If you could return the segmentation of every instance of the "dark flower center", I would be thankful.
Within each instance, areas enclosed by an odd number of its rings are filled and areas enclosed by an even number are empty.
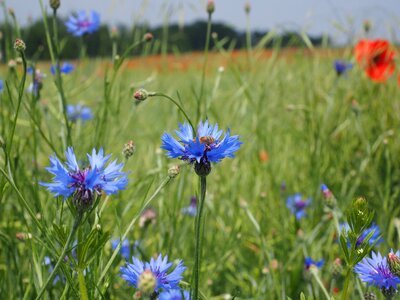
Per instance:
[[[79,27],[86,28],[90,27],[91,23],[89,20],[82,20],[84,21],[79,21],[78,23]]]
[[[298,200],[300,201],[296,201],[295,204],[295,208],[298,210],[302,210],[306,207],[307,203],[307,202],[303,200]]]

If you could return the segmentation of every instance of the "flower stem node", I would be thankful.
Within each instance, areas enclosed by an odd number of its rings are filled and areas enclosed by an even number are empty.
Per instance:
[[[143,294],[148,295],[154,292],[154,291],[156,287],[157,281],[154,275],[150,269],[146,269],[148,270],[144,270],[142,274],[139,277],[138,284],[138,288]]]
[[[133,96],[136,100],[141,101],[143,101],[147,99],[149,95],[148,96],[148,92],[144,89],[140,89],[136,91],[135,91]]]
[[[180,171],[180,167],[179,165],[175,165],[170,168],[169,167],[168,174],[168,175],[171,179],[177,177],[179,175]]]
[[[18,38],[17,38],[14,43],[14,49],[19,52],[21,52],[25,51],[26,47],[26,46],[23,40]]]
[[[208,14],[212,14],[215,10],[215,4],[213,0],[208,0],[206,10]]]
[[[198,176],[206,176],[210,174],[211,170],[211,163],[208,161],[204,160],[204,161],[197,162],[197,161],[195,162],[194,167],[195,171]]]
[[[60,6],[60,0],[50,0],[50,6],[53,10],[57,10]]]

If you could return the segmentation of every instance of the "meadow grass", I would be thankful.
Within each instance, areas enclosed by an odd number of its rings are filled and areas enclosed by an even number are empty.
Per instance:
[[[131,299],[135,289],[119,277],[119,269],[126,261],[119,255],[106,267],[113,254],[110,241],[123,235],[131,223],[127,236],[132,245],[132,254],[145,261],[161,253],[172,259],[182,259],[187,267],[182,287],[189,288],[193,268],[194,240],[194,218],[181,213],[182,208],[188,206],[192,195],[199,196],[199,181],[192,167],[168,158],[160,148],[162,133],[174,131],[186,118],[164,97],[151,97],[138,103],[131,95],[139,88],[168,95],[180,103],[195,124],[206,119],[239,135],[243,144],[234,159],[227,159],[213,167],[208,179],[201,247],[202,259],[200,293],[204,299],[299,299],[301,292],[313,299],[326,299],[322,285],[331,297],[340,299],[345,273],[334,259],[343,257],[338,242],[337,222],[345,222],[344,213],[355,197],[364,196],[375,213],[374,222],[380,227],[384,242],[375,248],[386,252],[391,248],[397,249],[400,228],[398,216],[399,178],[399,142],[396,136],[400,125],[398,95],[398,87],[394,81],[374,85],[357,67],[339,78],[332,67],[333,59],[338,57],[352,61],[352,50],[273,50],[267,54],[254,50],[248,61],[247,56],[213,48],[204,75],[204,90],[200,110],[197,102],[202,74],[203,55],[191,55],[135,58],[122,64],[113,81],[114,68],[109,60],[83,59],[75,62],[75,72],[62,76],[65,96],[68,104],[84,104],[92,108],[95,117],[88,121],[71,122],[71,144],[67,141],[57,88],[47,62],[38,62],[35,67],[47,73],[39,100],[27,92],[23,93],[11,152],[8,143],[18,102],[18,86],[23,72],[20,65],[13,70],[2,67],[1,74],[8,84],[1,95],[0,130],[4,145],[0,157],[1,173],[0,186],[0,299],[35,299],[50,273],[44,261],[47,255],[54,266],[74,222],[70,202],[55,197],[38,183],[52,181],[45,168],[53,152],[64,161],[66,146],[72,146],[85,165],[85,154],[102,147],[120,161],[125,160],[121,150],[130,139],[136,144],[135,154],[125,161],[124,171],[129,173],[128,187],[116,195],[102,196],[98,206],[78,231],[80,247],[85,247],[82,266],[72,256],[72,243],[67,250],[68,262],[61,262],[56,283],[51,281],[43,296],[48,299],[79,299],[80,292],[76,270],[84,268],[88,299]],[[305,217],[297,221],[285,205],[287,197],[298,192],[312,201]],[[156,222],[141,228],[137,218],[148,199],[157,213]],[[367,288],[354,275],[351,279],[349,299],[361,298]],[[328,209],[320,189],[320,183],[325,183],[337,198],[335,210]],[[325,265],[318,271],[305,271],[304,259],[309,256],[316,260],[325,259]],[[181,173],[172,180],[168,175],[168,168],[177,163],[181,164]],[[35,217],[20,203],[24,198]],[[141,242],[133,250],[134,241]],[[28,78],[26,86],[33,80]]]

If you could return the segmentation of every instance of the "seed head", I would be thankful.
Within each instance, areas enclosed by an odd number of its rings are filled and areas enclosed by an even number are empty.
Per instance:
[[[25,51],[26,47],[26,46],[23,40],[18,38],[17,38],[14,43],[14,49],[19,52],[21,52]]]
[[[391,252],[387,255],[387,260],[389,267],[390,270],[394,275],[399,276],[400,274],[400,259],[395,253]]]
[[[154,37],[153,34],[148,32],[148,34],[147,32],[144,36],[144,40],[147,42],[148,42],[152,41]]]
[[[122,152],[125,158],[126,159],[127,159],[133,155],[135,153],[136,147],[132,140],[125,144]]]
[[[179,165],[175,165],[171,167],[168,170],[168,176],[172,179],[178,176],[180,172],[180,167]]]

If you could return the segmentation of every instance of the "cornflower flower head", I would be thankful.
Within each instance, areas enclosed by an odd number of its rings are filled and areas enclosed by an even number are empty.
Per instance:
[[[167,156],[171,158],[177,158],[189,162],[190,164],[194,164],[196,173],[200,176],[207,176],[211,171],[211,162],[216,163],[220,162],[224,157],[234,157],[233,153],[239,149],[242,142],[239,141],[239,136],[230,136],[230,132],[229,128],[222,139],[223,131],[218,129],[218,124],[214,125],[210,125],[208,120],[203,123],[201,120],[198,126],[196,134],[194,134],[191,126],[187,123],[179,124],[180,130],[176,130],[175,132],[179,139],[177,140],[167,133],[164,133],[162,137],[163,144],[160,148],[167,150]]]
[[[89,17],[85,11],[81,10],[82,11],[78,11],[76,15],[71,15],[65,24],[67,28],[67,31],[78,37],[83,35],[92,33],[98,30],[100,26],[100,14],[92,10]]]
[[[121,244],[121,247],[119,251],[121,255],[122,256],[127,260],[129,260],[130,256],[130,244],[128,239],[124,239]],[[112,251],[113,249],[114,251],[117,247],[120,241],[120,239],[113,239],[111,242]]]
[[[180,260],[173,271],[169,272],[173,264],[174,263],[168,262],[168,258],[166,255],[163,259],[161,253],[155,261],[153,257],[149,262],[144,263],[135,257],[132,257],[132,263],[127,263],[125,267],[121,267],[120,271],[121,273],[121,277],[143,293],[148,294],[157,293],[161,290],[165,292],[174,289],[179,289],[178,285],[186,268]]]
[[[379,226],[377,226],[374,222],[370,227],[364,230],[358,238],[356,242],[356,248],[357,248],[362,244],[365,239],[372,231],[374,232],[370,239],[369,238],[368,244],[371,245],[375,243],[375,245],[377,245],[383,242],[383,238],[380,237],[381,233]],[[344,229],[347,236],[349,229],[350,231],[350,227],[348,223],[342,223],[344,224],[340,224],[340,227],[341,233],[343,229]],[[350,247],[350,241],[348,238],[348,247]]]
[[[352,69],[353,65],[354,64],[348,63],[344,62],[346,61],[339,60],[335,60],[334,63],[334,68],[338,76],[344,75],[345,73],[351,69]]]
[[[87,121],[93,118],[92,109],[89,107],[78,104],[76,105],[67,105],[67,116],[70,121],[75,122],[79,119],[83,121]]]
[[[68,74],[72,72],[75,68],[76,67],[72,64],[66,62],[62,64],[60,68],[60,73]],[[55,75],[57,67],[53,65],[52,65],[50,69],[51,73],[54,75]]]
[[[311,203],[310,199],[304,199],[300,193],[296,193],[295,195],[290,196],[287,198],[287,202],[286,204],[289,209],[295,216],[297,220],[303,218],[306,214],[305,210]]]
[[[55,155],[50,157],[51,166],[47,168],[48,172],[54,175],[53,182],[49,183],[40,182],[41,185],[46,187],[55,196],[63,196],[65,198],[72,196],[74,204],[79,208],[84,209],[91,206],[95,194],[99,195],[103,192],[108,195],[117,193],[120,190],[124,190],[128,182],[126,173],[120,171],[124,163],[117,164],[117,159],[105,166],[111,155],[104,156],[104,152],[102,148],[97,152],[94,148],[91,155],[87,154],[89,162],[89,167],[82,168],[78,165],[73,148],[69,147],[65,153],[67,161],[64,166]]]
[[[185,290],[173,289],[175,290],[171,290],[164,292],[160,293],[158,300],[189,300],[191,299],[189,291]]]
[[[400,284],[400,278],[394,275],[391,271],[388,264],[386,257],[382,257],[380,253],[376,253],[372,251],[371,258],[366,257],[354,267],[354,271],[358,274],[359,278],[368,285],[373,285],[376,287],[380,288],[383,293],[387,292],[391,290],[397,291],[397,285]],[[397,251],[395,255],[400,256],[400,251]]]
[[[324,265],[324,260],[322,259],[318,261],[314,261],[311,257],[306,257],[304,261],[305,270],[310,270],[311,267],[315,267],[320,268]]]
[[[191,198],[190,205],[186,207],[182,208],[182,214],[192,216],[196,216],[197,210],[197,198],[196,196],[192,196]]]

